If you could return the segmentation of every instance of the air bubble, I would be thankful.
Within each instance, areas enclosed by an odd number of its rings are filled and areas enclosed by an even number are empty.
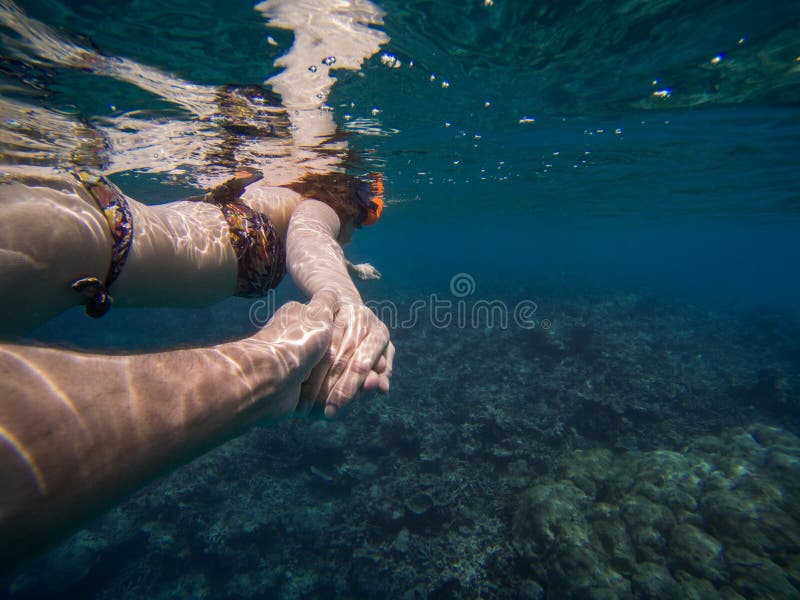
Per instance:
[[[322,61],[323,65],[330,66],[336,63],[336,59],[335,56],[327,56],[329,57],[325,57]]]
[[[308,71],[315,73],[317,72],[317,67],[316,65],[312,65],[308,67]]]

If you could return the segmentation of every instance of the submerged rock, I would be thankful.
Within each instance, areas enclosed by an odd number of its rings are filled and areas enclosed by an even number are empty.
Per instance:
[[[737,428],[720,437],[704,436],[682,452],[662,451],[612,453],[608,450],[574,451],[558,477],[541,481],[520,498],[513,525],[514,547],[521,560],[530,562],[530,570],[547,583],[547,596],[666,598],[753,597],[800,598],[800,501],[797,479],[791,477],[800,448],[797,438],[755,425],[747,430]],[[765,448],[764,440],[780,444]]]
[[[727,573],[722,544],[716,539],[692,525],[684,523],[675,527],[670,536],[669,553],[670,563],[676,566],[715,583],[724,583],[727,579]]]
[[[650,562],[642,562],[638,567],[632,581],[633,592],[637,598],[665,600],[678,600],[684,597],[684,591],[665,566]]]
[[[533,557],[543,555],[555,547],[564,546],[570,547],[588,545],[588,536],[583,513],[590,500],[585,493],[570,482],[561,482],[548,485],[540,485],[533,488],[524,496],[517,511],[514,522],[514,543],[521,554]]]
[[[746,597],[800,598],[800,592],[790,583],[790,576],[780,567],[766,557],[757,555],[746,549],[734,546],[726,550],[726,555],[733,579],[734,586],[740,593]]]
[[[419,516],[423,516],[434,507],[434,502],[432,496],[426,492],[418,492],[408,499],[406,503],[406,508],[414,515]]]

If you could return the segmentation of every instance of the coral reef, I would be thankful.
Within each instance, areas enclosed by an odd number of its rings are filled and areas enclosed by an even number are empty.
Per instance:
[[[392,393],[386,398],[364,396],[337,422],[292,420],[252,431],[158,481],[5,583],[2,596],[16,599],[50,597],[111,598],[357,598],[761,597],[797,597],[800,585],[797,433],[800,429],[798,323],[785,315],[711,312],[634,294],[596,295],[515,290],[503,296],[507,304],[534,297],[544,328],[436,327],[424,323],[392,332],[398,351]],[[209,336],[208,323],[230,321],[214,314],[197,334]]]
[[[681,598],[710,597],[755,597],[800,598],[800,455],[800,441],[795,435],[763,425],[732,429],[719,436],[702,436],[680,451],[613,451],[604,448],[572,451],[556,478],[543,478],[522,496],[513,523],[514,547],[535,578],[544,583],[548,593],[558,597]]]

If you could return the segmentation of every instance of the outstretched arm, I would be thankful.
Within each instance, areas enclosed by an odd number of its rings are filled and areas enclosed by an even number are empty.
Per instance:
[[[291,414],[299,407],[301,386],[330,343],[333,296],[317,297],[307,306],[295,303],[282,307],[267,326],[251,338],[212,347],[142,355],[109,356],[0,344],[0,568],[16,563],[77,528],[82,521],[111,505],[149,480],[262,421]],[[300,405],[309,410],[314,404],[304,400]]]
[[[287,235],[287,268],[297,286],[309,297],[323,289],[333,289],[340,301],[361,303],[361,298],[348,273],[343,251],[337,240],[340,229],[339,217],[327,204],[314,200],[306,200],[295,209],[290,220]]]
[[[388,391],[394,353],[387,328],[363,302],[349,275],[342,249],[337,241],[340,225],[339,218],[328,205],[314,200],[305,200],[295,210],[290,220],[287,236],[287,269],[300,289],[309,296],[322,290],[333,290],[338,300],[331,347],[321,363],[330,365],[326,374],[323,368],[317,369],[309,384],[311,388],[317,387],[320,403],[324,403],[326,416],[332,417],[361,389],[378,389],[384,393]]]

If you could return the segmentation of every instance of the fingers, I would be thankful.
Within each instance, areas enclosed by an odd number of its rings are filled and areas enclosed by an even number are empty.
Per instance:
[[[391,378],[393,370],[393,362],[395,355],[395,347],[393,343],[389,341],[384,355],[386,363],[386,368],[384,372],[388,378]]]
[[[352,272],[355,273],[358,278],[364,280],[375,280],[381,278],[381,274],[374,266],[369,263],[362,263],[357,265],[352,265]]]
[[[285,382],[299,384],[308,379],[314,367],[323,359],[331,344],[333,332],[333,308],[336,298],[334,294],[325,292],[315,295],[307,305],[291,302],[281,307],[273,316],[269,322],[255,337],[274,346],[283,366],[283,378]]]
[[[380,386],[381,375],[376,372],[375,370],[371,370],[367,376],[362,386],[360,391],[366,392],[371,391],[378,390]]]
[[[331,292],[324,291],[315,295],[307,305],[299,305],[299,315],[291,315],[295,320],[299,320],[298,359],[298,366],[302,372],[302,379],[306,380],[312,369],[322,360],[331,344],[333,332],[333,308],[337,297]]]
[[[368,280],[376,280],[381,278],[381,273],[372,265],[368,263],[363,263],[363,279]]]
[[[392,366],[394,355],[394,346],[390,341],[386,349],[383,354],[379,359],[374,370],[370,375],[374,375],[374,377],[368,376],[369,388],[367,388],[367,382],[365,382],[364,391],[376,390],[383,394],[387,394],[390,389],[390,381],[392,374]]]
[[[372,391],[376,390],[382,393],[388,393],[390,386],[390,381],[392,374],[392,368],[395,352],[395,348],[391,340],[385,350],[371,370],[361,389],[363,391]]]
[[[331,340],[329,345],[312,371],[301,387],[301,393],[298,411],[302,414],[309,415],[318,410],[322,412],[325,405],[325,400],[329,392],[329,381],[331,377],[331,369],[337,357],[337,349],[341,348],[346,331],[344,327],[338,325],[333,327]]]
[[[324,400],[320,400],[321,391],[326,381],[332,359],[330,348],[329,351],[324,353],[321,360],[313,369],[302,385],[301,388],[297,412],[308,416],[317,411],[322,412],[324,408]]]
[[[394,346],[390,344],[388,330],[367,307],[360,305],[340,305],[336,307],[330,347],[303,383],[298,411],[305,414],[323,409],[326,417],[332,418],[354,397],[359,390],[368,391],[376,390],[385,393],[389,391],[389,381],[394,354]],[[328,306],[329,300],[324,297],[317,300],[321,306]]]
[[[378,389],[380,392],[385,394],[389,392],[390,386],[390,382],[393,372],[393,363],[395,352],[395,348],[392,342],[389,342],[385,352],[382,357],[385,362],[385,368],[381,373],[378,382]]]
[[[372,365],[376,364],[379,358],[384,352],[389,342],[388,332],[379,330],[369,334],[356,348],[342,375],[331,389],[325,401],[325,417],[333,418],[338,412],[358,391],[365,383],[372,370]]]
[[[364,305],[341,305],[334,291],[325,291],[315,295],[307,306],[292,302],[280,308],[266,326],[254,336],[260,344],[267,342],[277,350],[283,374],[279,379],[284,387],[294,386],[296,412],[301,414],[322,413],[332,419],[360,390],[388,392],[394,356],[394,346],[389,340],[389,331]]]
[[[315,362],[316,364],[305,378],[301,386],[299,401],[296,412],[305,415],[310,415],[317,407],[321,414],[324,405],[318,401],[318,397],[327,377],[334,358],[333,349],[342,343],[343,328],[333,328],[333,311],[338,300],[336,294],[331,290],[324,290],[314,295],[309,303],[306,314],[308,321],[312,322],[316,319],[323,319],[329,328],[330,335],[321,353]]]

